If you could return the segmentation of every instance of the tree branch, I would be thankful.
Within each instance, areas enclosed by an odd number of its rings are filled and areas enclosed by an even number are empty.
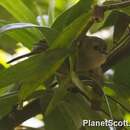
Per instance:
[[[13,130],[15,129],[13,128],[20,124],[24,121],[42,112],[40,104],[40,101],[38,100],[36,100],[34,101],[25,107],[21,110],[16,110],[16,109],[3,118],[2,119],[1,121],[0,119],[0,128],[2,128],[2,130],[8,130],[6,129]]]
[[[130,1],[123,1],[125,2],[121,2],[113,4],[99,6],[97,5],[94,7],[92,16],[88,22],[88,23],[80,35],[77,39],[76,41],[80,40],[81,39],[85,36],[88,31],[92,26],[95,22],[100,21],[101,17],[102,19],[106,10],[107,12],[109,10],[122,8],[130,6]]]
[[[114,3],[116,4],[103,5],[104,11],[115,9],[124,8],[130,6],[130,1],[122,1],[124,2]]]
[[[40,100],[36,100],[34,101],[25,107],[21,110],[19,110],[21,111],[15,110],[1,120],[0,121],[0,128],[2,128],[2,130],[8,130],[6,129],[13,130],[14,127],[20,124],[24,121],[31,117],[35,116],[35,115],[40,113],[42,112],[40,104]],[[119,61],[119,59],[123,58],[124,57],[128,56],[129,53],[130,43],[128,44],[124,47],[118,50],[118,52],[116,49],[115,53],[111,53],[110,57],[109,55],[107,62],[103,65],[104,72],[105,71],[111,67],[113,65]],[[116,9],[120,8],[124,8],[125,7],[130,6],[130,1],[124,1],[124,2],[113,4],[100,6],[102,7],[99,7],[105,9],[102,11],[104,11],[103,13],[108,10]],[[86,34],[86,33],[94,23],[95,21],[94,19],[90,19],[90,20],[79,37],[80,38]],[[107,115],[109,116],[110,115],[103,110],[100,111],[104,112]],[[124,106],[118,102],[116,101],[119,104],[124,108]],[[116,100],[112,100],[114,101]]]

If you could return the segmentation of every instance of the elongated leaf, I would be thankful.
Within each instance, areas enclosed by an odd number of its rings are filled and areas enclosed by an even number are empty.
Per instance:
[[[0,49],[1,49],[11,54],[15,53],[15,51],[13,51],[17,48],[16,41],[14,39],[7,35],[4,35],[0,36]]]
[[[48,66],[49,68],[49,65],[50,61],[53,65],[54,61],[53,60],[55,59],[54,57],[52,61],[51,59],[47,59],[48,55],[43,56],[43,58],[40,54],[40,57],[35,59],[35,57],[33,57],[28,60],[21,63],[22,64],[17,64],[17,65],[10,68],[1,74],[0,79],[0,83],[2,88],[3,87],[14,82],[23,82],[28,84],[32,82],[39,81],[36,85],[36,87],[38,83],[41,82],[42,79],[46,80],[47,76],[52,74],[52,71],[56,70],[57,66],[58,66],[63,62],[59,61],[59,64],[54,67],[50,66],[52,68],[48,70],[50,70],[50,74],[47,70],[49,69],[45,68]],[[81,32],[83,30],[84,26],[86,26],[88,18],[90,15],[91,14],[87,13],[85,14],[84,14],[73,22],[70,26],[68,26],[62,34],[55,40],[53,46],[52,44],[51,49],[56,48],[61,48],[70,46],[72,44],[68,44],[72,42],[74,38],[78,37],[78,36]],[[42,66],[44,71],[45,72],[41,73],[41,70]],[[49,58],[52,56],[54,56],[54,53],[53,55],[49,55]],[[19,75],[20,71],[21,70],[22,75]],[[47,64],[42,65],[42,60],[44,64],[45,63]],[[6,79],[3,83],[2,79]],[[77,32],[77,27],[80,31]],[[59,55],[63,56],[64,55],[58,54]],[[26,68],[30,68],[29,70]],[[31,77],[28,75],[32,75]],[[64,50],[62,53],[63,54]],[[13,72],[13,77],[12,75]],[[57,57],[58,59],[58,56]],[[44,74],[45,73],[47,74]]]
[[[89,11],[91,7],[92,1],[93,0],[80,0],[78,3],[66,11],[56,19],[56,20],[52,26],[52,28],[54,28],[59,31],[61,31],[72,22],[79,17],[84,13],[90,12]]]
[[[33,13],[29,9],[22,1],[23,0],[10,0],[12,1],[8,0],[1,0],[0,3],[0,5],[6,9],[14,18],[20,22],[21,20],[21,22],[25,22],[36,23],[36,19]],[[40,32],[38,31],[40,30],[34,29],[33,31],[31,30],[32,31],[28,30],[27,32],[23,32],[27,35],[28,32],[28,36],[31,35],[32,37],[31,41],[30,42],[32,45],[32,41],[35,42],[39,40],[39,38],[40,40],[42,36]],[[23,40],[26,40],[26,37],[24,37],[25,39]],[[27,46],[27,42],[28,42],[27,40],[26,44]],[[17,35],[17,34],[18,33],[14,34]]]
[[[64,103],[60,103],[56,108],[57,109],[54,109],[52,113],[48,115],[45,119],[45,128],[48,130],[62,130],[60,129],[65,130],[78,130],[75,125],[71,117],[64,107],[65,107],[65,104]]]
[[[70,47],[72,42],[77,38],[78,38],[78,37],[81,33],[85,27],[88,23],[88,19],[90,18],[90,12],[86,12],[88,13],[85,13],[75,20],[68,26],[64,29],[64,30],[52,44],[51,48],[55,48],[66,47]]]
[[[16,31],[7,32],[7,33],[2,35],[1,33],[0,39],[1,43],[0,42],[0,47],[6,51],[10,53],[14,53],[14,49],[16,49],[16,43],[19,42],[24,43],[22,44],[31,49],[33,44],[38,40],[35,38],[36,37],[30,35],[28,31],[24,29],[25,30],[19,30],[21,31],[15,30]],[[1,28],[0,29],[4,27],[5,27],[6,30],[6,26],[11,23],[11,21],[1,20],[0,19],[0,24]],[[7,30],[3,31],[5,30],[0,30],[1,32],[5,32]]]
[[[69,88],[69,84],[68,84],[70,79],[69,79],[71,77],[66,78],[68,79],[65,79],[62,81],[61,82],[58,88],[56,89],[54,94],[47,108],[45,115],[46,115],[50,114],[61,101],[65,96],[67,93],[67,89]]]
[[[18,29],[22,29],[20,32],[19,30],[19,33],[22,35],[18,36],[18,38],[16,32],[9,33],[9,34],[13,34],[11,35],[17,37],[17,39],[21,40],[19,39],[25,37],[26,40],[29,40],[29,37],[33,38],[31,35],[29,36],[28,35],[26,36],[27,30],[23,30],[23,29],[27,29],[30,28],[33,30],[33,28],[37,28],[41,30],[44,36],[49,43],[51,43],[55,38],[56,40],[57,33],[59,33],[55,30],[50,28],[40,26],[35,24],[29,23],[11,23],[13,24],[8,24],[4,26],[3,25],[0,29],[0,33],[3,33],[8,31],[15,30],[17,31]],[[21,32],[23,31],[23,33]]]
[[[13,94],[15,95],[12,95],[0,97],[0,109],[1,107],[0,112],[0,119],[11,111],[13,106],[17,104],[18,99],[18,95],[17,94]]]
[[[32,34],[29,33],[28,30],[22,29],[24,30],[15,30],[8,32],[2,35],[7,35],[12,38],[18,43],[19,41],[21,43],[26,47],[30,49],[32,49],[34,44],[38,42],[41,38],[40,39],[41,35],[39,38],[37,38]]]
[[[40,26],[29,23],[11,23],[13,24],[8,24],[4,26],[3,25],[0,29],[0,33],[6,32],[6,31],[14,30],[13,32],[9,32],[9,34],[7,31],[7,36],[8,35],[15,39],[19,42],[19,41],[23,42],[24,45],[30,48],[33,46],[31,45],[35,43],[32,42],[36,42],[39,38],[40,39],[40,37],[38,38],[36,38],[34,34],[29,32],[31,30],[26,30],[23,28],[35,28]],[[16,29],[22,29],[21,31],[17,31]],[[30,43],[32,44],[29,44]]]
[[[50,0],[49,5],[48,14],[49,18],[48,23],[49,21],[49,25],[52,25],[54,19],[55,9],[55,0]]]
[[[125,98],[129,98],[130,88],[129,89],[130,81],[130,67],[129,69],[130,63],[130,57],[129,57],[125,59],[121,61],[121,62],[114,66],[115,73],[114,76],[115,85],[115,89],[119,91],[117,92],[121,95],[127,97]]]
[[[13,24],[8,24],[4,26],[3,25],[0,29],[0,33],[2,33],[10,30],[19,29],[27,28],[38,27],[42,27],[34,24],[28,23],[11,23]]]
[[[81,94],[77,93],[69,93],[68,91],[68,93],[59,103],[56,107],[49,115],[45,116],[45,128],[49,130],[54,129],[54,130],[67,129],[67,130],[74,129],[79,130],[82,126],[82,122],[84,119],[87,120],[103,120],[104,118],[100,113],[96,112],[91,109],[87,100]],[[87,127],[86,125],[86,129],[91,130],[107,130],[107,127]]]
[[[2,71],[1,70],[0,77],[0,88],[1,88],[13,83],[18,82],[25,84],[35,83],[39,84],[37,83],[44,81],[55,72],[63,61],[64,57],[65,58],[67,54],[68,56],[69,51],[65,49],[58,49],[54,50],[51,50],[44,53],[42,53],[38,55],[34,56],[27,60],[17,64],[9,68]]]
[[[97,112],[91,109],[89,102],[84,96],[79,93],[68,93],[64,99],[65,99],[66,106],[66,110],[67,108],[69,113],[71,117],[71,118],[75,123],[79,130],[80,127],[82,127],[82,121],[85,120],[97,120],[101,121],[100,120],[102,121],[104,118],[103,114]],[[86,126],[83,128],[86,128],[88,130],[106,130],[109,128],[105,127],[90,127]]]
[[[23,21],[29,22],[36,23],[35,17],[32,13],[31,10],[29,10],[25,4],[20,0],[10,0],[12,1],[8,0],[1,0],[0,3],[0,5],[4,7],[7,11],[13,15],[17,20],[21,21],[25,20]]]
[[[0,22],[1,23],[1,27],[0,30],[2,28],[1,32],[5,32],[6,33],[2,35],[1,33],[1,40],[3,37],[3,35],[8,35],[10,38],[11,36],[10,41],[10,42],[14,42],[14,40],[17,42],[19,42],[24,43],[22,44],[31,49],[33,44],[36,43],[40,38],[41,40],[41,35],[38,36],[40,37],[37,37],[33,34],[28,31],[33,31],[34,29],[29,30],[25,29],[27,30],[23,29],[19,30],[21,31],[14,29],[16,30],[6,32],[6,28],[8,24],[11,24],[9,23],[4,22],[6,23],[4,23]],[[3,30],[5,27],[5,31]],[[11,25],[14,26],[14,24]],[[10,43],[9,47],[11,45]],[[7,38],[6,41],[8,40]],[[12,41],[11,39],[12,37]],[[12,43],[14,44],[16,43]]]

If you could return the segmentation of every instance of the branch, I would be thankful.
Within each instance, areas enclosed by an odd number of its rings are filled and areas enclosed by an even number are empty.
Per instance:
[[[2,128],[2,130],[7,130],[7,129],[11,130],[15,129],[13,128],[17,126],[20,124],[24,121],[40,113],[41,113],[42,109],[41,111],[40,100],[35,100],[37,101],[34,101],[25,107],[21,110],[16,110],[16,109],[13,111],[8,115],[0,120],[0,128]]]
[[[122,8],[130,6],[130,1],[123,1],[125,2],[121,2],[113,4],[98,6],[99,5],[94,6],[92,13],[93,11],[93,13],[91,18],[86,26],[80,35],[77,39],[76,41],[80,40],[81,39],[85,36],[88,31],[92,26],[95,22],[99,21],[103,18],[105,11],[108,11],[109,10]]]
[[[35,116],[36,115],[40,113],[43,113],[44,115],[44,111],[45,112],[48,105],[53,95],[53,93],[54,91],[49,89],[45,91],[44,91],[42,95],[42,97],[41,95],[39,100],[39,98],[33,101],[26,106],[22,108],[24,109],[20,110],[17,110],[16,108],[6,116],[0,120],[0,128],[2,128],[2,130],[14,130],[14,126],[15,127],[19,125],[26,120],[30,118]],[[46,100],[41,100],[41,98],[44,99]]]
[[[8,129],[13,130],[14,127],[20,124],[24,121],[31,117],[35,116],[35,115],[40,113],[42,112],[40,104],[40,100],[35,100],[37,101],[34,101],[27,106],[25,107],[21,110],[20,111],[16,110],[12,112],[1,120],[0,121],[0,126],[2,126],[2,130],[4,130],[4,126],[6,130]],[[111,53],[110,58],[109,56],[107,62],[103,65],[104,71],[105,71],[111,67],[113,65],[118,62],[121,57],[126,57],[127,54],[127,57],[130,52],[129,53],[130,44],[127,44],[122,50],[122,48],[117,51],[114,52],[116,53]],[[99,8],[102,8],[104,12],[100,12],[102,13],[106,12],[105,11],[114,9],[123,8],[129,6],[130,6],[130,1],[125,1],[123,2],[114,4],[99,6]],[[90,20],[79,37],[78,39],[79,39],[86,34],[86,33],[91,27],[94,24],[95,20],[96,19],[90,19]],[[109,116],[110,115],[103,110],[100,110],[103,112],[107,115]],[[120,105],[124,108],[124,105],[123,107],[121,103]],[[118,104],[120,103],[116,101]]]
[[[130,1],[124,1],[122,2],[117,3],[113,4],[105,5],[101,6],[104,8],[104,11],[115,9],[124,8],[130,6]]]

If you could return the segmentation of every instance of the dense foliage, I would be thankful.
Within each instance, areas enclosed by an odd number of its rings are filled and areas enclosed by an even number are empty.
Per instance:
[[[0,0],[0,69],[0,130],[12,130],[17,127],[26,120],[39,114],[43,116],[42,120],[45,125],[41,128],[36,128],[40,130],[88,130],[92,129],[97,130],[106,130],[110,127],[82,127],[81,123],[83,119],[100,120],[108,119],[119,120],[126,120],[130,121],[130,86],[130,59],[129,55],[130,43],[130,29],[129,25],[130,21],[130,0],[120,0],[106,1],[100,6],[95,6],[102,1],[92,0]],[[97,36],[99,32],[102,38],[102,32],[108,31],[110,35],[107,38],[102,39],[106,41],[108,48],[108,56],[107,61],[103,64],[102,69],[104,73],[104,84],[102,85],[104,94],[101,107],[98,111],[91,108],[91,104],[92,92],[89,85],[85,85],[79,75],[73,69],[73,60],[75,44],[86,32],[88,35],[92,34]],[[48,47],[48,49],[42,52],[41,51],[26,59],[15,64],[8,64],[7,61],[3,54],[13,55],[19,46],[23,46],[31,50],[33,49],[35,45],[43,41]],[[62,77],[62,74],[59,74],[59,70],[66,60],[68,59],[70,67],[66,68],[70,71],[66,75]],[[119,130],[130,130],[130,127],[120,127],[118,128],[112,128]],[[70,89],[70,81],[73,82],[74,89]],[[26,101],[28,105],[24,105]],[[28,130],[32,128],[25,128]]]

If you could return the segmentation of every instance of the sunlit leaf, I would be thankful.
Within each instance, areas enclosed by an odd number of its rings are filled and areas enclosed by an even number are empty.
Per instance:
[[[92,1],[93,0],[86,0],[88,1],[84,0],[80,0],[79,2],[72,7],[66,11],[56,19],[56,20],[52,26],[52,28],[54,28],[59,31],[61,31],[72,22],[79,17],[84,13],[85,13],[89,12],[91,7]]]
[[[19,31],[21,33],[20,37],[22,38],[22,31],[25,32],[26,31],[27,32],[27,30],[24,30],[23,29],[30,28],[33,30],[33,28],[38,28],[43,34],[43,35],[50,44],[55,38],[56,40],[57,33],[59,33],[55,30],[47,27],[43,27],[35,24],[29,23],[11,23],[13,24],[8,24],[1,27],[0,29],[0,33],[4,33],[8,31],[14,30],[18,32],[18,30],[18,29],[22,29],[21,31]],[[13,34],[15,37],[15,33],[18,40],[18,38],[16,32],[11,32],[8,34]],[[30,38],[28,37],[27,35],[26,40]],[[23,34],[25,38],[26,34],[26,32],[25,34]]]
[[[0,5],[4,7],[7,11],[13,15],[17,20],[21,21],[25,20],[23,21],[35,23],[36,19],[35,21],[35,17],[32,13],[30,9],[29,11],[29,7],[28,9],[25,4],[20,0],[10,0],[12,1],[8,0],[1,0],[0,3]]]

